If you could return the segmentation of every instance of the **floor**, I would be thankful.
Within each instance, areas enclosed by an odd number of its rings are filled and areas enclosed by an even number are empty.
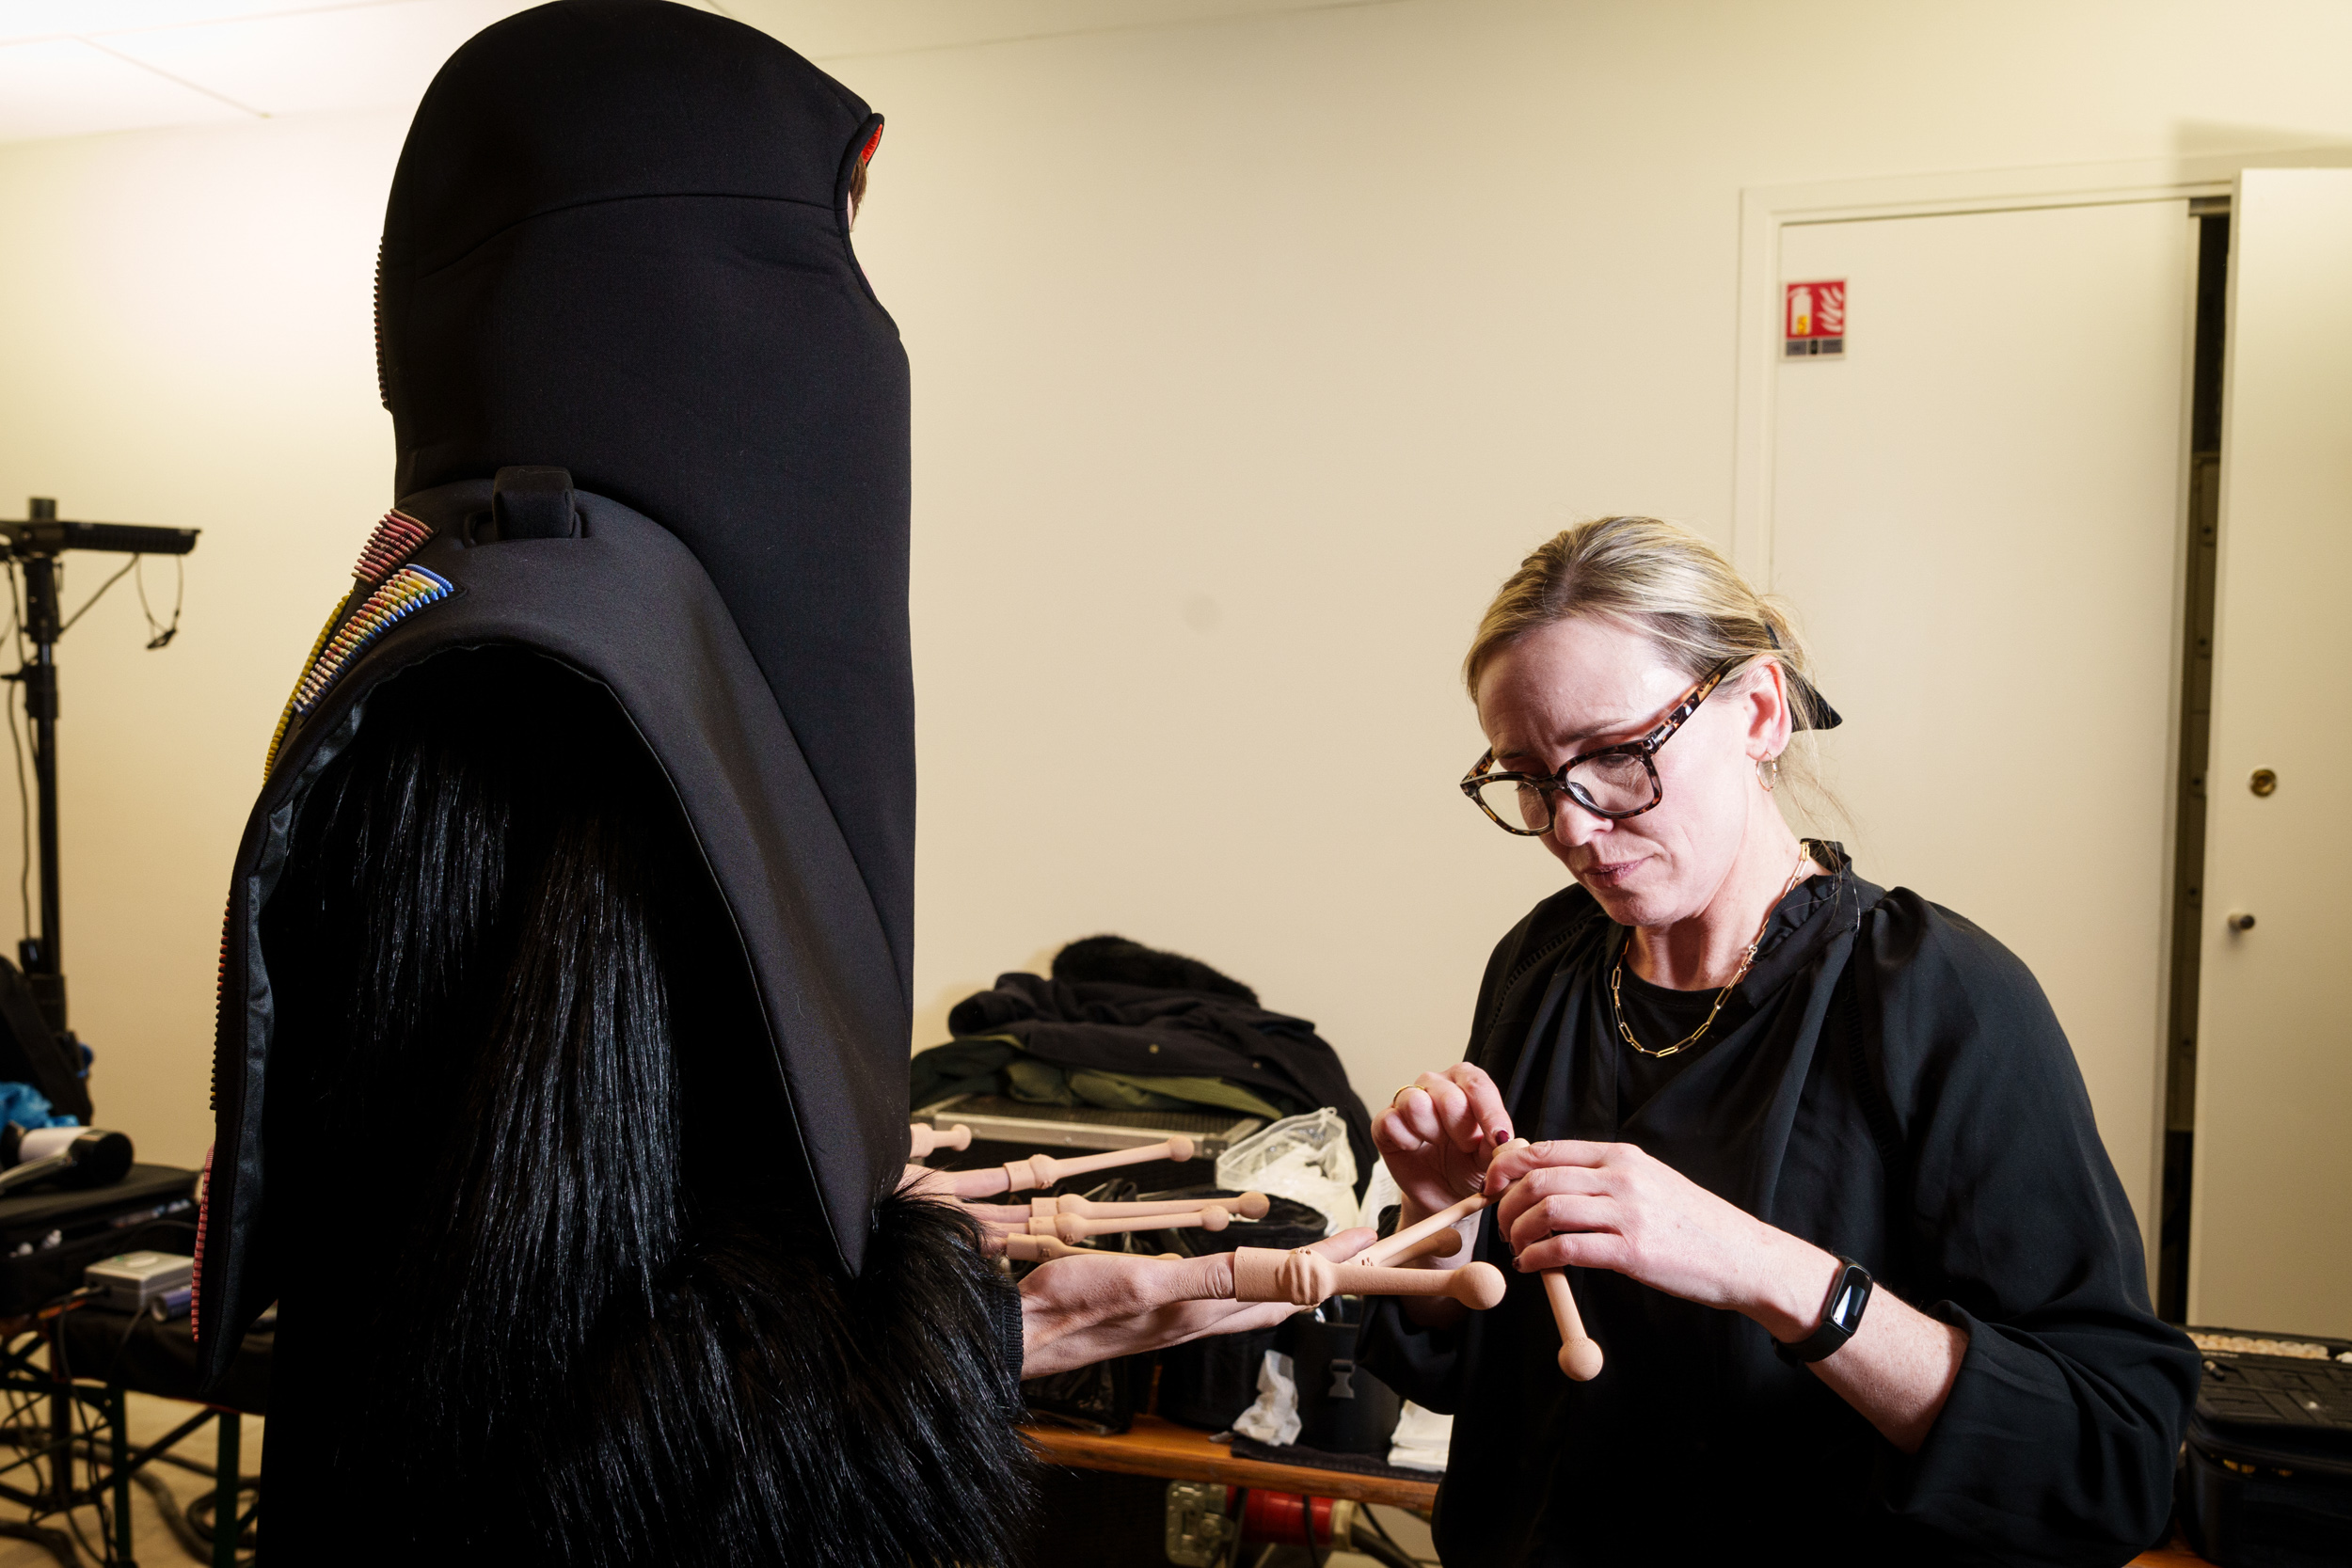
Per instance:
[[[147,1568],[166,1568],[210,1560],[186,1550],[171,1531],[156,1500],[143,1487],[133,1487],[134,1552],[135,1561]],[[196,1413],[199,1406],[133,1393],[128,1400],[129,1438],[135,1447],[159,1438]],[[188,1501],[213,1489],[213,1480],[167,1464],[152,1464],[147,1469],[167,1487],[183,1511]],[[59,1560],[41,1544],[30,1541],[0,1538],[0,1568],[59,1568]],[[242,1470],[249,1478],[258,1472],[263,1424],[260,1418],[246,1417],[241,1423]],[[215,1455],[216,1430],[209,1425],[183,1441],[172,1452],[209,1466]],[[79,1560],[86,1564],[98,1562],[101,1535],[96,1510],[86,1508],[74,1512],[73,1520],[92,1551]],[[0,1519],[23,1519],[24,1510],[0,1501]],[[55,1518],[44,1522],[63,1528],[67,1521]]]

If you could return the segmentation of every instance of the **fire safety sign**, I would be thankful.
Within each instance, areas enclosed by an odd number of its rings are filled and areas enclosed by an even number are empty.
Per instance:
[[[1847,282],[1841,279],[1787,283],[1785,287],[1784,318],[1784,357],[1843,356],[1845,347]]]

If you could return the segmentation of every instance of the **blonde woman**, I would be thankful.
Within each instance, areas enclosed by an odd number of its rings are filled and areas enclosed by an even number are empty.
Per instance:
[[[1464,670],[1488,747],[1461,785],[1478,811],[1559,859],[1573,879],[1504,936],[1487,968],[1465,1062],[1400,1089],[1374,1127],[1409,1223],[1481,1187],[1502,1196],[1465,1252],[1523,1274],[1564,1266],[1607,1365],[1590,1383],[1564,1378],[1545,1292],[1527,1277],[1494,1312],[1470,1316],[1449,1300],[1386,1300],[1375,1309],[1363,1360],[1411,1399],[1458,1416],[1437,1530],[1446,1561],[1486,1565],[1753,1559],[1776,1548],[1837,1562],[2122,1563],[2162,1533],[2174,1454],[2200,1369],[2190,1343],[2150,1313],[2137,1225],[2101,1143],[2073,1054],[2032,974],[1988,934],[1913,891],[1873,886],[1835,843],[1797,839],[1778,808],[1793,733],[1839,721],[1813,686],[1792,625],[1701,538],[1656,519],[1615,516],[1572,527],[1539,548],[1504,585],[1480,627]],[[2067,808],[2059,777],[2017,736],[2010,765],[1989,769],[2022,815]]]

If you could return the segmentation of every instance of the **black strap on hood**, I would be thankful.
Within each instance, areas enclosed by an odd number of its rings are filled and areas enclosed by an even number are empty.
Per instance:
[[[224,947],[215,1085],[217,1129],[199,1247],[199,1322],[208,1369],[217,1376],[245,1324],[274,1296],[262,1125],[275,1011],[260,926],[308,787],[364,721],[368,692],[437,653],[498,643],[536,648],[611,689],[667,777],[737,927],[769,1032],[791,1121],[775,1131],[778,1164],[805,1172],[848,1272],[861,1270],[874,1203],[903,1165],[911,1001],[914,767],[907,605],[907,362],[848,245],[847,185],[882,123],[855,96],[770,38],[727,20],[656,0],[561,0],[493,25],[457,52],[426,93],[404,151],[388,212],[377,299],[380,369],[398,439],[398,505],[371,541],[295,690],[235,865]]]

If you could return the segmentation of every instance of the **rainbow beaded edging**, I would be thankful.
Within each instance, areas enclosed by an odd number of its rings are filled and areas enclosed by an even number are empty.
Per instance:
[[[269,776],[285,738],[297,719],[306,715],[343,666],[372,637],[421,605],[446,596],[452,591],[447,581],[421,568],[413,569],[431,584],[439,584],[438,593],[414,589],[400,594],[373,624],[347,647],[338,628],[348,631],[369,616],[403,562],[434,535],[424,523],[395,509],[385,514],[372,531],[351,573],[359,584],[376,589],[347,626],[342,619],[358,587],[341,597],[312,643],[294,689],[282,709],[265,753],[264,777]],[[322,661],[337,647],[333,666],[322,673]]]
[[[404,566],[382,581],[354,614],[332,633],[311,662],[295,689],[291,703],[296,717],[307,717],[345,667],[378,636],[418,610],[453,594],[453,584],[425,568]]]
[[[432,530],[413,517],[395,510],[387,513],[376,526],[352,571],[355,578],[372,585],[381,581],[432,537]]]

